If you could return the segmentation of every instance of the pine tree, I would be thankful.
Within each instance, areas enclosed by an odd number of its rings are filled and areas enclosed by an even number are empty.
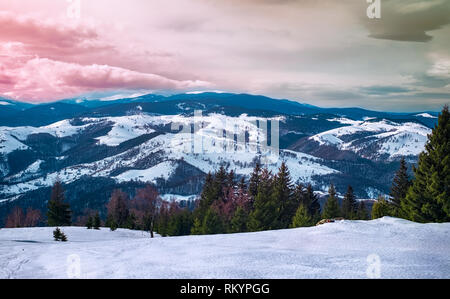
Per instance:
[[[291,226],[292,228],[313,226],[313,219],[309,214],[308,209],[302,204],[300,204],[299,208],[298,208],[294,217],[293,218]]]
[[[97,230],[101,229],[100,228],[101,222],[100,217],[98,212],[97,212],[94,217],[93,222],[93,228]]]
[[[293,195],[292,184],[290,174],[285,162],[282,162],[277,175],[275,175],[272,195],[274,200],[278,207],[277,211],[278,213],[278,228],[287,228],[291,224],[293,216],[295,215],[296,210],[298,207],[298,203]]]
[[[390,202],[392,205],[392,211],[393,215],[391,216],[401,217],[401,203],[405,198],[409,188],[411,186],[411,182],[408,175],[406,162],[403,157],[400,162],[400,166],[394,177],[391,189],[390,196]]]
[[[67,203],[65,203],[65,197],[61,182],[57,181],[54,185],[52,189],[51,197],[48,203],[48,210],[47,214],[48,220],[48,226],[71,226],[71,215],[72,213],[70,209],[70,205]]]
[[[53,232],[53,237],[55,241],[59,241],[61,240],[61,236],[62,234],[61,230],[57,227]]]
[[[202,227],[202,232],[205,234],[218,234],[225,233],[224,226],[224,224],[219,214],[212,208],[209,208],[207,212],[204,219]]]
[[[228,173],[226,182],[225,186],[229,188],[233,188],[235,185],[235,175],[233,170],[232,170]]]
[[[130,211],[130,212],[127,219],[126,223],[126,227],[127,229],[134,230],[138,228],[137,222],[137,218],[134,212]]]
[[[260,182],[258,188],[258,192],[255,199],[254,204],[254,209],[251,213],[249,219],[248,227],[250,231],[258,231],[276,229],[278,225],[277,221],[278,217],[277,209],[278,205],[275,201],[272,195],[273,181],[272,175],[266,167],[261,173]]]
[[[247,224],[249,215],[248,214],[242,207],[238,207],[236,210],[234,215],[231,221],[231,231],[235,233],[244,232],[248,231],[247,230]]]
[[[214,176],[210,173],[208,173],[205,180],[198,204],[198,206],[195,212],[195,217],[201,225],[208,209],[217,198],[217,191],[214,182]],[[196,227],[195,224],[194,227]]]
[[[214,185],[213,183],[214,189],[214,200],[223,198],[224,194],[224,190],[227,186],[230,181],[229,180],[229,175],[226,170],[224,166],[221,166],[214,176]]]
[[[329,195],[326,203],[324,207],[324,210],[322,214],[322,218],[325,219],[330,219],[334,218],[339,217],[341,213],[337,197],[336,196],[336,192],[335,188],[333,184],[331,184],[329,189],[328,191]]]
[[[353,192],[353,188],[350,186],[348,186],[347,192],[344,197],[342,204],[342,216],[346,219],[353,219],[355,218],[358,206],[356,200],[356,198]]]
[[[258,162],[256,162],[256,164],[251,175],[249,182],[249,194],[253,199],[257,196],[260,181],[261,169],[260,163]]]
[[[200,235],[204,234],[203,228],[203,224],[200,220],[199,218],[195,218],[193,224],[192,228],[191,229],[191,234],[194,235]]]
[[[87,229],[92,229],[93,227],[93,217],[91,216],[89,216],[87,221],[86,224]]]
[[[372,219],[376,219],[381,218],[385,216],[391,216],[392,214],[392,205],[388,203],[385,199],[385,198],[380,196],[376,202],[374,204],[372,208]]]
[[[305,194],[305,203],[308,203],[308,209],[309,215],[311,215],[313,223],[317,223],[320,219],[321,217],[320,212],[321,208],[318,197],[314,192],[313,188],[311,184],[308,184]]]
[[[357,214],[356,216],[357,220],[368,220],[369,218],[368,212],[365,204],[364,201],[360,201],[358,207]]]
[[[55,241],[58,241],[67,242],[67,237],[59,228],[58,226],[53,232],[53,237]]]
[[[447,104],[438,118],[438,123],[428,137],[428,141],[425,147],[425,151],[420,154],[417,168],[414,168],[414,179],[412,185],[409,189],[405,198],[401,203],[402,213],[407,219],[418,222],[446,222],[450,221],[450,126],[450,116]]]

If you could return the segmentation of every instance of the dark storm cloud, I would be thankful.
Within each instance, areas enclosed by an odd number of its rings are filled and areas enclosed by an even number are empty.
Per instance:
[[[369,87],[364,87],[360,89],[362,93],[364,93],[370,95],[384,95],[391,94],[404,93],[412,91],[411,89],[403,87],[397,86],[371,86]]]
[[[369,31],[369,36],[373,38],[401,41],[422,42],[430,41],[433,37],[429,32],[443,27],[450,24],[450,1],[446,0],[431,0],[427,1],[407,0],[381,0],[381,19],[366,19],[365,24]]]

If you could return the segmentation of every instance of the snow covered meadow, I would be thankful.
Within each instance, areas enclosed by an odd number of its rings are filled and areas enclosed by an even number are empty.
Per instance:
[[[150,239],[147,233],[120,229],[114,232],[105,228],[98,231],[75,227],[62,228],[70,240],[66,243],[52,241],[52,228],[0,229],[0,278],[278,278],[450,278],[450,223],[436,224],[420,224],[389,217],[379,219],[370,221],[341,221],[314,227],[240,234],[172,237]]]

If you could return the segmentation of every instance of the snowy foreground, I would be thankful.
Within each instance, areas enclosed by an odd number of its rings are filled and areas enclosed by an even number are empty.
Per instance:
[[[124,230],[112,232],[107,229],[97,231],[72,227],[63,229],[70,240],[66,243],[52,242],[52,228],[0,229],[0,278],[213,278],[365,278],[369,277],[394,278],[450,278],[450,223],[440,224],[418,224],[394,218],[387,217],[371,221],[344,221],[326,224],[316,227],[253,233],[206,236],[193,236],[150,239],[147,233]]]

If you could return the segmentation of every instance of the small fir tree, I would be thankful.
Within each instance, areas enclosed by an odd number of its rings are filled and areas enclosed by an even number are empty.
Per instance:
[[[302,204],[301,204],[297,210],[297,211],[292,221],[291,227],[294,228],[301,227],[305,227],[312,226],[313,224],[313,220],[311,216],[310,216],[307,208]]]
[[[97,212],[94,217],[93,222],[93,228],[97,230],[99,230],[101,225],[101,220],[98,212]]]
[[[333,184],[331,184],[329,189],[328,191],[329,195],[326,203],[324,207],[324,210],[322,214],[322,218],[325,219],[330,219],[338,217],[341,215],[340,207],[338,201],[335,188]]]

